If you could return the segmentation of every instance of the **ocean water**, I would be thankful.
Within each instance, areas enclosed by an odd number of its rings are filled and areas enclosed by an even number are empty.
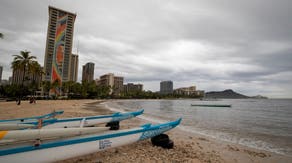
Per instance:
[[[123,111],[132,111],[143,108],[145,110],[142,118],[157,122],[163,122],[176,119],[182,116],[183,120],[179,128],[185,131],[210,137],[220,140],[236,143],[246,146],[285,155],[292,156],[292,99],[262,99],[258,100],[254,99],[223,99],[221,100],[211,101],[189,100],[126,100],[107,102],[106,105],[111,108]],[[191,106],[191,104],[231,104],[233,107],[203,107]]]

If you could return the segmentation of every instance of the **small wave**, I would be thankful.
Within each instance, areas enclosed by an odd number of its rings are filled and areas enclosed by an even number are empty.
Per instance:
[[[108,104],[104,103],[103,104],[104,106],[110,110],[114,112],[125,112],[125,110],[119,109],[112,107],[111,108]]]
[[[159,123],[163,123],[167,122],[167,121],[160,119],[155,118],[143,115],[139,116],[139,118],[140,118],[150,122]]]
[[[287,149],[274,147],[274,146],[266,142],[260,140],[256,140],[249,138],[240,138],[238,142],[237,143],[241,145],[246,146],[248,147],[257,149],[267,151],[274,153],[280,154],[283,155],[288,155],[288,156],[290,155],[286,153],[288,152],[283,152],[288,150]]]
[[[121,106],[117,106],[113,107],[111,106],[106,102],[100,104],[102,105],[110,110],[114,112],[119,112],[123,113],[129,111],[130,111],[130,110]],[[137,117],[147,121],[157,123],[163,123],[167,122],[167,121],[160,119],[155,118],[143,115],[139,115],[141,116]]]
[[[239,138],[231,134],[221,132],[211,131],[207,131],[199,129],[196,129],[192,127],[188,126],[180,125],[181,126],[177,127],[183,131],[191,133],[208,137],[214,139],[218,140],[242,145],[247,147],[256,149],[270,152],[283,155],[290,156],[291,156],[288,151],[290,150],[288,149],[282,148],[278,148],[264,141],[254,139],[250,138]]]

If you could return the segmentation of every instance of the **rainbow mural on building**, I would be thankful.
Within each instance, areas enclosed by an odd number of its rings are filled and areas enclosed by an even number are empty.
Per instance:
[[[65,45],[65,36],[66,32],[68,15],[66,14],[61,15],[60,12],[59,14],[56,25],[57,29],[56,27],[55,41],[53,57],[52,63],[51,84],[55,85],[55,88],[53,88],[50,90],[50,94],[53,95],[60,95],[61,93],[62,80],[63,70],[64,57]]]

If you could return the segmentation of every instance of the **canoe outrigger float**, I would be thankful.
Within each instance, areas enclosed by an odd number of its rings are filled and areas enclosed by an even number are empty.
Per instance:
[[[112,131],[107,133],[96,135],[84,136],[77,138],[70,139],[46,143],[35,145],[25,146],[8,149],[4,149],[0,150],[0,162],[10,163],[27,162],[52,162],[66,159],[70,158],[84,155],[96,152],[103,150],[120,146],[132,143],[159,135],[175,127],[180,124],[182,118],[178,119],[178,120],[162,124],[155,125],[147,124],[143,125],[138,128],[116,131]]]
[[[65,112],[61,110],[62,111],[54,111],[48,114],[43,115],[39,116],[30,117],[20,118],[12,119],[0,120],[0,123],[15,123],[30,122],[34,122],[39,120],[40,119],[46,119],[53,118],[57,115],[63,114]]]
[[[48,119],[42,120],[41,118],[41,122],[37,121],[31,122],[11,123],[0,123],[0,131],[3,130],[15,130],[19,129],[36,128],[47,128],[65,128],[80,127],[81,125],[85,127],[106,123],[117,122],[127,119],[135,117],[143,113],[144,111],[143,109],[135,112],[118,113],[120,112],[109,115],[96,116],[82,117],[73,118],[55,119]]]
[[[83,135],[94,134],[109,131],[110,127],[92,127],[84,128],[80,127],[78,128],[68,128],[64,129],[64,128],[44,129],[36,129],[18,130],[4,131],[0,131],[0,145],[10,144],[17,143],[23,141],[32,141],[41,140],[54,139],[58,139],[67,137],[79,136]]]

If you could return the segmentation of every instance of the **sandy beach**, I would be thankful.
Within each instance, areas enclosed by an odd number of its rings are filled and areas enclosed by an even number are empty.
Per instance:
[[[174,142],[174,148],[168,150],[153,146],[149,140],[139,142],[129,145],[83,156],[61,161],[59,162],[139,162],[214,162],[241,163],[256,162],[254,163],[263,162],[284,162],[282,163],[292,162],[292,157],[254,149],[231,143],[215,140],[211,138],[182,131],[181,129],[176,128],[167,133]],[[30,116],[35,116],[48,113],[54,110],[64,110],[64,114],[57,117],[74,117],[98,115],[110,114],[112,111],[106,108],[101,104],[102,100],[51,100],[49,101],[39,101],[35,104],[31,104],[27,101],[23,101],[20,106],[13,102],[0,102],[0,119],[5,119]],[[136,127],[145,123],[150,123],[145,120],[138,118],[133,118],[133,119],[122,121],[120,124],[122,129]]]

